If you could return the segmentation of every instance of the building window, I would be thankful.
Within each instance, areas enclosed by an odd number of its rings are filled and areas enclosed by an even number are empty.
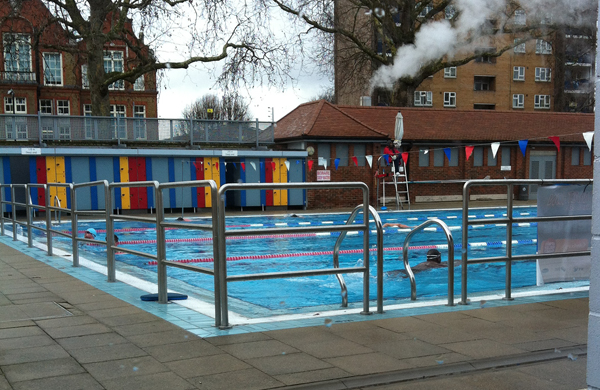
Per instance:
[[[513,80],[516,81],[524,81],[525,79],[525,67],[521,66],[517,66],[513,67]]]
[[[27,117],[16,117],[9,119],[5,119],[5,129],[6,139],[28,139],[27,122]],[[15,97],[13,102],[13,97],[5,97],[4,101],[5,107],[5,114],[13,114],[22,115],[27,114],[27,109],[26,98]]]
[[[536,54],[540,54],[545,55],[552,54],[552,44],[549,42],[540,39],[536,39]]]
[[[573,147],[572,149],[571,147],[572,153],[571,160],[571,164],[572,166],[576,166],[580,165],[580,148],[578,147]]]
[[[58,129],[58,133],[59,139],[63,140],[67,140],[71,138],[71,132],[70,119],[66,118],[61,118],[57,120]],[[67,116],[70,115],[70,102],[67,100],[57,100],[57,115]]]
[[[93,120],[90,118],[88,118],[92,116],[92,108],[90,104],[84,104],[83,107],[83,111],[84,117],[87,117],[84,119],[85,137],[87,139],[94,139],[94,126]]]
[[[110,116],[117,119],[110,120],[112,121],[113,137],[123,139],[127,139],[126,126],[126,119],[120,119],[125,118],[126,114],[126,109],[124,105],[110,105]]]
[[[317,148],[318,160],[317,165],[320,166],[325,166],[329,167],[330,166],[329,162],[331,157],[331,147],[329,143],[319,143]]]
[[[479,48],[475,49],[475,53],[478,57],[475,58],[475,62],[478,63],[496,63],[496,57],[484,56],[484,54],[488,54],[495,53],[496,49],[494,47],[491,47],[487,48]]]
[[[456,78],[457,76],[457,67],[448,67],[444,69],[444,78]]]
[[[473,109],[482,110],[495,110],[495,104],[477,103],[476,103],[473,105]]]
[[[429,153],[428,155],[429,149],[427,148],[421,147],[419,150],[419,167],[428,167],[429,165]]]
[[[143,75],[139,77],[138,77],[133,85],[133,89],[136,91],[143,91],[145,90],[145,86],[144,75]]]
[[[497,159],[498,158],[494,157],[492,149],[490,148],[488,151],[487,166],[497,166]]]
[[[336,158],[340,160],[338,166],[348,166],[349,146],[347,143],[337,143],[336,146]]]
[[[429,4],[422,9],[419,15],[420,18],[423,18],[427,16],[427,14],[433,10],[433,5]],[[421,4],[419,3],[418,2],[417,7]]]
[[[89,89],[88,68],[87,64],[85,64],[81,66],[82,82],[82,88],[87,89]]]
[[[535,95],[534,106],[534,108],[539,109],[550,109],[550,95]]]
[[[483,166],[483,147],[479,146],[478,146],[474,148],[473,153],[473,165],[474,167],[478,167]]]
[[[445,153],[444,153],[443,149],[437,148],[438,149],[434,149],[434,162],[433,166],[436,167],[443,167],[444,165],[444,157]]]
[[[454,5],[447,5],[445,9],[445,19],[453,19],[456,14],[456,9]]]
[[[524,94],[513,94],[513,108],[521,109],[524,108]]]
[[[494,84],[495,79],[494,77],[484,76],[474,76],[474,90],[477,91],[494,91],[495,89],[495,82]]]
[[[583,164],[584,166],[588,166],[592,164],[592,155],[591,151],[587,148],[583,148]]]
[[[518,10],[516,10],[514,14],[513,23],[515,25],[526,25],[526,13],[524,10],[520,9]]]
[[[40,114],[48,115],[52,115],[53,111],[52,106],[52,100],[48,99],[40,99],[39,104],[39,110]]]
[[[536,67],[535,70],[535,81],[538,82],[550,82],[551,80],[551,68],[540,68]]]
[[[123,52],[119,51],[104,51],[104,69],[106,73],[119,72],[123,72],[124,69],[123,64]],[[108,90],[124,90],[124,80],[119,80],[109,85]]]
[[[44,80],[45,85],[63,86],[62,75],[62,59],[60,53],[43,53]]]
[[[458,150],[455,148],[450,148],[450,153],[449,166],[458,166]]]
[[[67,100],[58,100],[57,103],[57,115],[70,115],[70,102]]]
[[[365,166],[366,145],[362,144],[354,144],[353,148],[354,150],[354,156],[357,157],[357,165],[360,166]]]
[[[430,91],[415,91],[414,94],[414,106],[432,106],[432,92]]]
[[[134,105],[134,118],[136,118],[134,121],[134,139],[146,139],[147,135],[146,134],[146,111],[144,106]]]
[[[31,41],[29,35],[13,33],[3,33],[4,59],[4,68],[5,74],[4,79],[11,81],[34,81],[36,76],[32,73],[31,58]]]
[[[501,163],[502,166],[511,166],[511,148],[509,147],[502,147]]]
[[[456,93],[454,92],[444,92],[444,107],[456,107]]]
[[[514,45],[513,52],[516,54],[525,54],[526,52],[526,48],[525,43],[516,43],[520,40],[516,39],[514,41]]]

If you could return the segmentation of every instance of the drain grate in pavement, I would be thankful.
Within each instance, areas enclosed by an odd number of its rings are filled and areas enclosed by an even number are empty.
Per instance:
[[[34,303],[14,305],[16,304],[2,306],[2,310],[0,310],[0,322],[6,322],[28,320],[37,320],[48,319],[72,316],[72,313],[54,302],[42,302],[40,303]]]

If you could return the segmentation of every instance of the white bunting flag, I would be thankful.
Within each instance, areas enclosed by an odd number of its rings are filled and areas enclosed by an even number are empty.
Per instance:
[[[250,162],[251,165],[254,170],[256,170],[256,166],[255,162]]]
[[[285,161],[285,165],[287,170],[289,171],[290,167],[290,163],[289,161]]]
[[[370,168],[372,168],[372,163],[373,157],[372,155],[369,155],[365,156],[365,157],[368,163]]]
[[[590,151],[592,151],[592,141],[594,134],[593,130],[589,132],[582,133],[585,140]]]
[[[495,142],[491,144],[492,154],[493,152],[493,157],[496,158],[496,155],[499,148],[500,147],[500,143],[499,142]]]

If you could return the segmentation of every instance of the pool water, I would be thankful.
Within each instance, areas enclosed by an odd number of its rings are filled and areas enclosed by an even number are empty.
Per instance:
[[[285,235],[281,237],[251,236],[227,240],[227,273],[233,275],[329,268],[333,265],[331,251],[340,233],[300,236]],[[243,312],[300,312],[318,310],[331,305],[339,306],[341,302],[341,289],[334,275],[325,275],[227,283],[231,306]],[[396,303],[410,298],[410,282],[399,270],[404,270],[401,247],[408,231],[395,228],[384,228],[384,304]],[[199,261],[195,265],[212,268],[213,263],[205,261],[212,257],[211,233],[196,230],[173,229],[166,232],[167,244],[167,260]],[[227,217],[227,229],[269,228],[291,226],[343,225],[350,214],[303,214],[299,215]],[[439,218],[451,228],[455,243],[455,260],[461,259],[462,209],[385,212],[380,214],[383,223],[392,222],[415,226],[433,217]],[[468,254],[469,258],[505,256],[506,226],[487,225],[470,227]],[[471,264],[468,271],[468,294],[502,290],[505,282],[505,263]],[[215,285],[211,276],[176,268],[168,267],[169,289],[209,299]],[[149,253],[156,253],[155,239],[156,235],[153,225],[129,222],[115,222],[115,228],[122,246]],[[409,250],[409,261],[412,266],[426,260],[426,253],[432,245],[438,247],[445,262],[447,258],[446,238],[442,230],[433,225],[413,237],[409,247],[425,247]],[[448,268],[439,268],[416,273],[417,298],[445,297],[447,293]],[[149,264],[149,259],[127,254],[116,254],[117,269],[156,283],[156,266]],[[519,240],[513,247],[513,255],[536,254],[537,225],[526,223],[513,225],[513,240]],[[362,253],[351,253],[362,248],[363,234],[348,234],[341,247],[340,268],[363,265]],[[523,261],[512,264],[512,288],[536,285],[535,261]],[[348,290],[348,300],[351,306],[359,307],[362,301],[363,287],[363,274],[343,274]],[[101,264],[106,264],[106,249],[101,246],[81,245],[80,255]],[[469,219],[501,218],[505,213],[506,209],[470,209]],[[370,251],[370,300],[376,300],[376,251]],[[514,217],[536,215],[536,207],[514,208]],[[99,231],[105,228],[104,222],[86,222],[79,225],[79,231],[92,227]],[[70,239],[56,236],[55,245],[70,251]],[[455,267],[455,292],[460,292],[461,268]],[[210,223],[210,219],[190,218],[191,223]],[[375,248],[376,236],[373,232],[370,236],[370,248]],[[66,224],[55,228],[69,230],[70,226]],[[39,235],[36,239],[43,240],[45,236]],[[371,222],[371,230],[376,226]]]

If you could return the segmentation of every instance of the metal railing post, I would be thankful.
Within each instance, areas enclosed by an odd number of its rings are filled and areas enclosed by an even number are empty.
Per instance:
[[[17,227],[16,218],[15,191],[15,187],[11,184],[10,189],[11,187],[11,196],[12,216],[13,236],[13,241],[17,241]]]
[[[33,226],[32,208],[33,210],[32,203],[30,193],[30,188],[26,183],[25,187],[26,193],[25,192],[27,206],[26,207],[27,227],[28,247],[33,247],[33,231],[32,224]]]
[[[51,210],[49,209],[50,205],[50,187],[46,184],[44,185],[45,193],[46,215],[46,226],[47,244],[48,256],[52,256],[53,254],[52,242],[51,223]]]
[[[79,259],[78,236],[78,223],[77,204],[77,200],[75,188],[71,185],[70,189],[71,193],[71,211],[72,209],[71,218],[71,231],[72,239],[73,261],[73,267],[79,267]]]
[[[504,300],[514,300],[511,296],[512,270],[512,240],[513,218],[512,212],[513,206],[513,184],[507,184],[507,217],[509,221],[507,225],[506,232],[506,255],[509,260],[506,261],[506,266],[505,295]]]
[[[257,117],[256,119],[256,148],[260,147],[259,146],[259,121]]]
[[[4,187],[0,186],[0,233],[3,237],[5,234],[4,211],[5,209],[4,199],[3,195]]]
[[[38,119],[38,141],[41,147],[43,141],[42,138],[42,130],[41,117],[41,113],[38,111],[37,115]]]
[[[165,263],[166,257],[165,231],[162,224],[164,220],[164,209],[162,188],[160,190],[157,183],[154,184],[154,195],[156,202],[156,229],[157,239],[157,273],[158,295],[158,302],[164,304],[168,303],[167,284],[167,266]]]
[[[215,253],[214,258],[217,263],[215,267],[218,271],[218,275],[214,275],[218,280],[219,293],[221,305],[221,322],[215,325],[222,329],[226,329],[230,327],[228,317],[227,275],[226,259],[225,214],[225,203],[224,205],[225,194],[222,196],[216,196],[217,204],[217,236],[213,238],[218,241],[217,253]]]
[[[193,147],[193,120],[194,119],[190,118],[190,146]]]
[[[215,326],[219,327],[223,324],[222,315],[221,282],[220,257],[218,256],[220,245],[219,235],[220,223],[218,195],[218,189],[215,181],[210,182],[211,199],[212,205],[217,205],[217,207],[212,207],[211,213],[212,217],[213,259],[213,277],[215,301]]]
[[[170,129],[170,141],[173,141],[174,134],[173,133],[173,120],[171,119],[169,119]]]
[[[461,281],[461,300],[459,304],[464,305],[468,305],[467,296],[467,288],[468,242],[468,211],[469,203],[470,183],[466,182],[463,188],[463,199],[462,222],[462,249],[461,264],[462,268]]]
[[[368,191],[363,188],[363,225],[365,226],[363,236],[363,264],[365,268],[363,275],[363,310],[360,314],[367,315],[371,314],[369,310],[369,290],[370,270],[369,233],[369,206]]]
[[[113,206],[112,208],[113,201],[112,192],[106,181],[104,188],[105,192],[105,201],[106,223],[106,234],[109,235],[109,228],[111,232],[113,230],[112,225],[113,225],[112,216]],[[114,253],[107,247],[107,282],[116,282],[116,273],[115,266]]]

